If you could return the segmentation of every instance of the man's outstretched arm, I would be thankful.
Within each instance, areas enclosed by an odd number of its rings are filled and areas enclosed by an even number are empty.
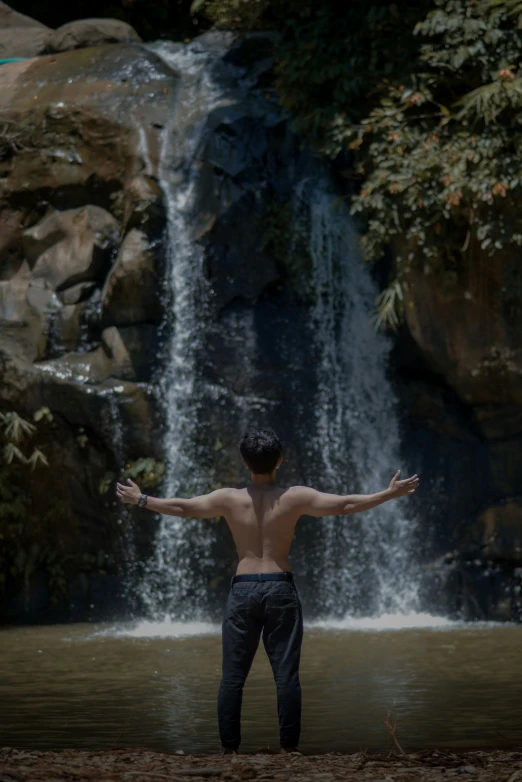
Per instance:
[[[419,479],[417,475],[404,480],[399,480],[400,470],[392,479],[388,488],[378,493],[366,495],[337,495],[320,492],[314,489],[306,487],[294,487],[294,491],[298,494],[296,498],[302,514],[318,517],[332,515],[342,515],[351,514],[372,508],[385,502],[405,495],[414,493],[419,484]]]
[[[146,508],[157,513],[182,517],[209,518],[224,515],[228,489],[219,489],[208,494],[187,499],[183,498],[170,498],[162,499],[147,495]],[[116,494],[124,503],[137,504],[141,494],[141,490],[129,477],[126,484],[116,483]]]

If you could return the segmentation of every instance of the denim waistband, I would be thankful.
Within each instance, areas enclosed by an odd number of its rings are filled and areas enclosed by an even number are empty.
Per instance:
[[[267,573],[245,574],[237,575],[232,577],[232,584],[243,581],[293,581],[293,572],[274,572],[272,573]]]

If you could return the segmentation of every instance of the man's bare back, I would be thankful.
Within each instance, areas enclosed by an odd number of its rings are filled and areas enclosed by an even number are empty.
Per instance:
[[[284,489],[275,484],[275,471],[269,475],[252,475],[252,484],[243,489],[227,488],[219,489],[208,494],[188,499],[180,498],[161,499],[148,496],[146,507],[155,512],[168,515],[205,518],[224,517],[231,531],[238,552],[239,562],[236,573],[241,574],[292,571],[288,558],[297,522],[303,514],[318,517],[333,515],[347,515],[374,507],[387,501],[414,492],[419,482],[417,475],[405,480],[398,480],[399,470],[386,490],[370,495],[338,495],[321,492],[305,486],[295,486]],[[125,502],[136,504],[141,494],[138,486],[128,478],[127,484],[117,484],[117,495]]]

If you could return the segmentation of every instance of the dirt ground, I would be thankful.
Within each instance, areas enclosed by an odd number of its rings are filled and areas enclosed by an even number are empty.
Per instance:
[[[331,753],[320,755],[279,754],[262,751],[258,753],[221,757],[217,755],[181,755],[134,748],[94,752],[74,750],[55,752],[29,751],[5,747],[0,749],[0,782],[60,782],[65,779],[74,782],[144,782],[194,782],[214,778],[228,782],[241,782],[245,780],[295,780],[299,782],[327,782],[335,780],[346,780],[380,782],[421,782],[462,775],[464,780],[483,782],[522,782],[522,751],[494,750],[455,751],[433,750],[402,754],[396,750],[383,755],[365,751],[347,754]]]

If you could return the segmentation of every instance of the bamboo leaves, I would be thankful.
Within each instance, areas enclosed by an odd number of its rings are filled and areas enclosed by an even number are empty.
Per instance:
[[[30,466],[33,470],[39,465],[48,466],[48,461],[41,449],[35,447],[29,457],[25,455],[20,446],[25,439],[33,437],[37,429],[36,425],[29,422],[14,411],[9,411],[5,413],[0,413],[0,426],[3,430],[3,438],[5,442],[2,449],[4,460],[7,464],[11,464],[15,461]],[[48,420],[52,420],[52,416],[48,408],[42,408],[34,413],[34,420],[38,422],[44,418]]]

